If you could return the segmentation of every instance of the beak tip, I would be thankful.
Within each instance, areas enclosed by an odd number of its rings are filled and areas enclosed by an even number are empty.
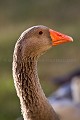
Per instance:
[[[70,36],[70,41],[73,42],[73,38],[71,37]]]

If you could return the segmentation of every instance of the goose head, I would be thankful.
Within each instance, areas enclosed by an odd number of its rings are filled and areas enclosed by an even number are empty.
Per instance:
[[[74,40],[71,38],[72,37],[66,35],[59,32],[54,31],[54,30],[48,28],[48,27],[41,25],[37,25],[39,26],[34,26],[26,30],[21,34],[20,39],[21,44],[23,42],[22,46],[23,52],[24,53],[26,53],[30,55],[30,53],[33,57],[34,55],[36,56],[40,56],[42,54],[46,51],[53,46],[55,46],[66,42],[70,42]],[[21,41],[22,38],[22,42]]]

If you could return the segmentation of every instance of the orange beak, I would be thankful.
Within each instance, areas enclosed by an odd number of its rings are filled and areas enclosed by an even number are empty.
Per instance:
[[[52,45],[56,46],[57,45],[62,44],[68,42],[72,42],[73,41],[72,37],[66,35],[59,32],[55,31],[51,29],[49,29],[50,34],[52,41]]]

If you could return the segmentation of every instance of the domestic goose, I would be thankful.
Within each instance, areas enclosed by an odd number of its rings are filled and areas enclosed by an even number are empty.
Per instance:
[[[34,26],[24,31],[19,38],[16,44],[14,49],[13,60],[13,74],[14,82],[18,97],[19,97],[21,106],[21,110],[23,115],[24,120],[59,120],[59,118],[58,116],[51,105],[50,104],[45,96],[44,92],[43,91],[39,82],[39,80],[37,72],[37,61],[40,56],[41,55],[46,51],[52,47],[53,46],[67,42],[73,41],[74,40],[70,37],[66,35],[60,33],[48,28],[48,27],[41,25],[37,25],[39,26]]]
[[[80,120],[80,78],[78,75],[77,77],[73,77],[72,80],[71,80],[67,82],[66,80],[64,84],[61,84],[63,85],[59,87],[58,90],[55,91],[55,92],[50,95],[48,99],[52,106],[54,106],[54,111],[55,109],[57,113],[61,116],[61,120]]]
[[[56,77],[52,79],[50,79],[51,84],[56,85],[54,86],[59,86],[57,90],[52,93],[49,97],[49,100],[53,102],[52,103],[55,101],[57,101],[57,102],[61,100],[63,103],[63,100],[76,101],[76,103],[80,102],[79,98],[80,100],[80,94],[79,96],[80,92],[80,88],[79,90],[80,86],[79,88],[80,84],[80,69],[79,68],[71,72],[66,75]],[[77,100],[74,99],[79,99]]]

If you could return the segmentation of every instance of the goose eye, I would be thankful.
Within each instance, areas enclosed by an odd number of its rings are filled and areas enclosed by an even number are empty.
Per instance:
[[[39,31],[39,35],[42,35],[44,33],[41,31]]]

